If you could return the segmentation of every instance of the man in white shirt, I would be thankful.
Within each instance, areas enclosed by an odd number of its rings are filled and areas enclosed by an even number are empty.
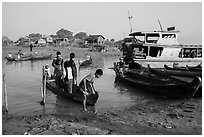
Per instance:
[[[65,72],[66,72],[64,80],[66,86],[65,89],[66,92],[72,93],[73,87],[73,79],[72,70],[70,66],[65,66]]]
[[[64,62],[64,66],[66,74],[64,80],[64,81],[66,85],[65,92],[67,89],[69,93],[71,93],[75,92],[76,87],[77,75],[77,70],[76,65],[74,61],[75,55],[76,54],[72,53],[70,55],[70,60],[68,60]]]

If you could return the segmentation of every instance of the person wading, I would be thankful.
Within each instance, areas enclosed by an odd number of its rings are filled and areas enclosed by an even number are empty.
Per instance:
[[[91,95],[91,94],[95,94],[96,92],[94,87],[93,84],[94,83],[96,79],[100,78],[103,74],[103,71],[100,69],[98,69],[94,72],[96,73],[92,73],[83,78],[79,85],[79,87],[82,92],[84,97],[83,104],[84,111],[87,111],[86,107],[86,103],[87,97]]]

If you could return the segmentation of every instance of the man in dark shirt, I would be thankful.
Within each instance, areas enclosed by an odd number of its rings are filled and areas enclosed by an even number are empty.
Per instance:
[[[61,52],[58,51],[56,54],[57,55],[53,60],[52,65],[54,68],[54,73],[56,85],[57,85],[59,89],[62,89],[63,87],[63,83],[62,79],[63,73],[63,59],[61,55]]]
[[[75,53],[71,53],[70,56],[70,60],[65,61],[64,63],[64,67],[66,72],[66,77],[65,75],[64,81],[69,85],[66,85],[70,87],[68,88],[71,88],[72,91],[68,91],[71,93],[76,89],[75,87],[77,83],[77,70],[76,65],[74,61],[75,55]],[[69,81],[68,77],[68,73],[67,68],[68,68],[71,67],[73,79],[73,83],[67,82]],[[72,90],[72,86],[73,84],[73,88]]]

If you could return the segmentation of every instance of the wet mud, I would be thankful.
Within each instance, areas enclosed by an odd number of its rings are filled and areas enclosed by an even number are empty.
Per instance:
[[[202,135],[202,99],[176,100],[167,100],[163,100],[155,102],[150,101],[145,103],[135,105],[128,107],[109,109],[102,113],[95,113],[90,110],[87,112],[81,111],[81,113],[64,115],[48,114],[43,115],[39,114],[32,114],[28,116],[3,115],[2,123],[2,135],[21,135],[25,134],[30,135]]]

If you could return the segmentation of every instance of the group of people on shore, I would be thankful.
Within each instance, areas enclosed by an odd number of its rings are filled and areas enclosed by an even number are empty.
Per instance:
[[[95,73],[93,75],[92,73],[83,78],[79,84],[79,86],[77,86],[77,68],[74,60],[75,58],[75,53],[70,53],[70,59],[65,61],[63,59],[60,51],[57,51],[56,56],[53,60],[52,63],[53,68],[54,66],[54,74],[55,82],[58,88],[62,91],[67,92],[71,94],[79,94],[76,92],[82,92],[84,99],[83,103],[84,105],[84,110],[87,111],[86,106],[86,102],[87,96],[92,95],[90,94],[95,94],[95,89],[93,85],[94,81],[98,78],[99,78],[103,75],[103,71],[101,69],[97,69]],[[81,90],[76,90],[79,88]]]

